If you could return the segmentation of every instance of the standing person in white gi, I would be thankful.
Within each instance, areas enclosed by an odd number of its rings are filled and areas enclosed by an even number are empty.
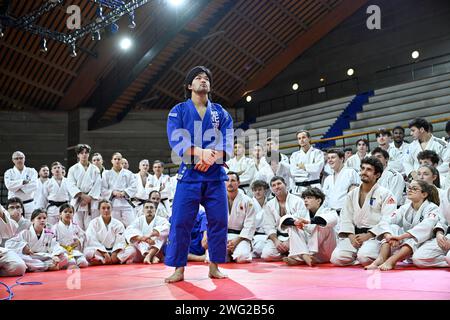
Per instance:
[[[6,248],[13,250],[23,259],[27,266],[27,271],[56,271],[67,267],[68,261],[65,251],[57,242],[54,234],[51,230],[46,228],[47,222],[47,215],[45,210],[41,209],[37,209],[33,211],[31,218],[32,225],[28,230],[24,230],[15,237],[8,240],[5,245]]]
[[[303,218],[309,220],[309,215],[302,199],[295,195],[288,193],[286,183],[282,177],[274,176],[271,181],[271,188],[276,197],[269,201],[268,201],[264,209],[264,228],[265,232],[268,237],[262,251],[261,258],[267,261],[278,261],[289,254],[289,237],[288,233],[281,232],[278,228],[280,220],[283,216],[288,215],[297,218]]]
[[[161,197],[160,201],[164,206],[168,213],[171,214],[171,207],[169,199],[171,196],[172,189],[170,183],[171,183],[169,175],[163,174],[164,166],[164,162],[157,160],[153,164],[152,168],[154,174],[149,176],[147,180],[147,184],[146,186],[147,190],[152,191],[157,191],[160,193]]]
[[[404,156],[404,163],[405,173],[407,176],[411,175],[413,179],[417,179],[417,170],[419,166],[419,161],[417,158],[418,153],[425,150],[432,150],[436,152],[442,160],[442,158],[447,144],[442,140],[434,137],[430,131],[430,125],[425,119],[421,118],[416,118],[409,123],[410,133],[414,140],[409,146],[405,155]]]
[[[368,153],[369,143],[367,139],[359,139],[356,141],[357,153],[348,158],[345,164],[348,167],[353,168],[358,172],[360,171],[361,161],[361,160],[370,155]]]
[[[392,230],[383,235],[384,239],[381,247],[379,256],[372,264],[366,267],[366,269],[379,269],[383,271],[394,269],[397,263],[406,259],[410,259],[413,253],[417,251],[418,247],[431,238],[433,234],[433,229],[438,221],[440,216],[438,204],[439,204],[439,198],[438,193],[435,187],[426,183],[427,182],[413,180],[408,187],[407,194],[408,202],[402,206],[391,215],[389,222]]]
[[[255,169],[256,170],[253,181],[252,182],[256,180],[263,180],[269,183],[271,178],[274,176],[273,172],[271,167],[264,156],[264,151],[263,146],[258,143],[257,143],[253,146],[252,155],[252,159],[254,163]],[[251,195],[251,192],[249,192],[249,195]],[[250,190],[248,191],[251,191],[251,187]]]
[[[99,153],[94,153],[92,157],[92,163],[99,169],[101,177],[103,173],[105,171],[105,167],[103,165],[103,159],[101,154]]]
[[[322,151],[319,150],[312,147],[310,143],[311,139],[310,133],[305,130],[299,130],[296,135],[300,150],[293,153],[290,158],[290,167],[295,186],[292,191],[293,194],[300,195],[308,186],[321,188],[320,182],[320,175],[324,166],[324,159]]]
[[[325,178],[323,189],[325,196],[325,201],[320,205],[324,207],[333,208],[339,215],[344,205],[350,186],[358,186],[361,182],[358,172],[354,169],[349,167],[345,167],[344,162],[344,152],[338,149],[330,149],[327,153],[328,161],[327,161],[334,173]]]
[[[150,191],[146,186],[149,175],[148,170],[149,172],[149,161],[146,159],[144,159],[139,162],[139,172],[135,174],[137,186],[137,191],[135,195],[132,199],[132,201],[135,207],[136,216],[141,216],[144,203],[148,200]]]
[[[134,197],[137,190],[137,182],[136,178],[131,171],[123,168],[121,164],[122,156],[119,152],[113,154],[111,162],[113,166],[110,170],[105,171],[102,177],[102,198],[112,201],[112,217],[122,222],[126,227],[132,223],[136,217],[134,209],[132,205],[131,198]]]
[[[253,207],[255,211],[255,232],[252,245],[253,249],[253,258],[260,258],[266,241],[267,240],[267,236],[264,231],[264,208],[266,204],[269,187],[268,183],[262,180],[256,180],[251,184],[252,193],[253,197],[252,198]]]
[[[79,268],[84,268],[88,266],[88,262],[82,252],[85,241],[85,233],[77,224],[73,222],[74,212],[75,210],[73,206],[69,204],[64,204],[59,208],[60,214],[60,221],[52,227],[52,231],[55,235],[57,241],[61,247],[65,250],[68,257],[68,266],[76,266]]]
[[[307,188],[302,194],[305,205],[309,212],[309,219],[298,218],[288,215],[283,216],[280,220],[280,229],[288,232],[289,236],[289,248],[290,246],[289,256],[283,259],[288,265],[296,265],[305,263],[310,266],[316,263],[325,263],[330,261],[331,254],[336,247],[337,239],[337,233],[335,229],[339,220],[337,212],[333,209],[325,208],[322,205],[325,199],[325,195],[319,188]]]
[[[385,129],[379,129],[375,134],[377,139],[378,147],[388,152],[389,156],[388,163],[387,167],[401,173],[404,171],[402,161],[403,163],[403,157],[401,153],[398,149],[394,147],[390,144],[392,135],[390,131]],[[373,151],[372,149],[371,155],[373,155]]]
[[[41,198],[44,183],[49,180],[49,167],[46,165],[42,165],[39,170],[38,174],[37,187],[34,198],[35,206],[37,208],[41,202],[40,196]]]
[[[121,163],[122,168],[127,169],[125,170],[129,170],[129,163],[127,159],[126,158],[122,158]]]
[[[377,181],[380,177],[383,171],[383,166],[377,158],[371,157],[362,159],[361,164],[360,177],[362,182],[361,186],[354,189],[349,193],[344,207],[340,214],[339,235],[340,239],[335,250],[334,250],[330,261],[335,265],[340,266],[345,266],[355,264],[356,260],[364,266],[371,264],[378,256],[381,245],[380,237],[386,232],[390,231],[389,224],[385,223],[397,208],[397,203],[394,197],[390,191],[378,185]]]
[[[264,160],[269,163],[269,162],[268,158],[272,157],[272,152],[274,152],[278,155],[279,153],[280,161],[281,162],[283,162],[289,165],[289,157],[279,151],[279,142],[278,138],[274,137],[268,137],[266,141],[266,154],[267,158],[263,157]]]
[[[160,250],[165,243],[167,239],[170,227],[169,221],[165,218],[156,215],[156,207],[154,203],[147,199],[143,206],[143,214],[134,220],[132,224],[126,228],[124,235],[127,242],[133,246],[136,252],[134,262],[143,262],[146,264],[150,264],[159,263],[162,256]],[[159,258],[157,254],[161,255]]]
[[[62,166],[60,162],[55,162],[51,164],[52,178],[47,181],[44,185],[42,192],[41,200],[39,206],[41,208],[47,208],[47,223],[52,226],[58,223],[59,219],[59,209],[63,204],[67,204],[71,199],[67,180],[62,174]]]
[[[381,186],[391,191],[394,196],[395,196],[398,206],[404,205],[404,199],[403,192],[405,188],[405,183],[403,177],[399,172],[388,166],[389,157],[389,153],[385,150],[379,147],[377,147],[372,151],[372,155],[378,159],[382,163],[383,167],[383,172],[377,183]]]
[[[252,159],[245,156],[245,146],[243,142],[237,141],[234,145],[234,153],[235,157],[231,158],[230,160],[226,161],[226,165],[228,166],[229,170],[235,172],[239,175],[240,181],[240,187],[247,193],[251,184],[254,179],[256,172],[256,168]]]
[[[79,144],[75,149],[79,162],[69,168],[67,180],[69,192],[72,198],[71,203],[75,209],[73,221],[83,230],[86,230],[90,221],[99,216],[98,203],[101,197],[101,186],[102,184],[100,171],[97,166],[89,162],[89,155],[92,148],[86,144]]]
[[[426,242],[415,251],[412,258],[414,265],[422,268],[429,267],[450,267],[450,187],[440,197],[440,215],[439,220],[433,231],[434,238]]]
[[[169,219],[171,215],[164,205],[161,201],[161,195],[159,191],[154,190],[150,192],[149,196],[149,200],[154,204],[157,209],[156,210],[156,214],[161,217],[168,219]]]
[[[252,258],[252,250],[251,246],[256,227],[256,213],[251,198],[245,195],[243,191],[239,189],[239,177],[236,172],[229,171],[227,174],[229,179],[226,183],[227,190],[228,206],[229,213],[228,222],[227,254],[231,256],[233,261],[240,263],[244,263],[251,262]]]
[[[37,189],[37,184],[38,174],[34,168],[25,167],[25,155],[21,151],[17,151],[12,154],[12,160],[14,164],[13,168],[7,170],[4,175],[4,181],[5,185],[8,190],[8,198],[17,197],[21,199],[25,208],[25,217],[30,220],[30,218],[35,206],[34,201],[35,193]]]
[[[128,264],[133,262],[136,252],[133,247],[127,244],[124,235],[125,229],[123,223],[112,217],[111,211],[112,211],[111,203],[107,200],[101,200],[99,203],[100,216],[91,221],[86,232],[86,243],[84,249],[84,254],[90,265],[115,264]]]

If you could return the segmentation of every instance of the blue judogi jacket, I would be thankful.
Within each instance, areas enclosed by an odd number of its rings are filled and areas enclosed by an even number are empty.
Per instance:
[[[181,163],[178,173],[178,180],[188,182],[224,181],[229,180],[222,165],[215,163],[205,173],[194,169],[195,164],[190,156],[184,156],[187,150],[194,146],[204,149],[212,149],[225,152],[228,156],[232,155],[233,147],[233,122],[232,118],[226,110],[219,104],[213,103],[208,100],[207,107],[203,120],[198,113],[192,100],[188,99],[172,108],[168,116],[167,127],[167,131],[169,143],[172,149],[172,158],[175,162]],[[223,163],[226,159],[222,159]]]

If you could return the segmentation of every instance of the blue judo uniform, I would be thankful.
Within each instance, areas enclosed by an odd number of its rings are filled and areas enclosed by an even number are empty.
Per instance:
[[[196,217],[195,223],[191,232],[191,240],[189,249],[189,253],[200,256],[204,254],[205,254],[205,250],[202,246],[201,242],[203,238],[203,234],[207,229],[207,221],[206,214],[203,210],[199,210],[199,211]]]
[[[208,223],[207,227],[209,258],[212,263],[226,263],[227,224],[228,220],[228,205],[225,182],[228,178],[221,164],[213,164],[205,173],[194,169],[195,163],[190,163],[190,159],[183,159],[178,172],[178,181],[172,208],[171,225],[169,234],[165,259],[165,265],[176,267],[186,266],[191,238],[191,232],[194,225],[200,204],[205,208]],[[187,150],[194,146],[204,149],[213,149],[231,155],[233,148],[233,121],[228,112],[219,105],[208,101],[203,121],[198,113],[192,100],[188,100],[175,106],[168,115],[167,127],[168,139],[173,152],[181,158]]]

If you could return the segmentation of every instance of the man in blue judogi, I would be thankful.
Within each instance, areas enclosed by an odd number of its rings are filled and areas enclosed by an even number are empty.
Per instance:
[[[175,106],[168,115],[167,130],[169,142],[172,149],[172,158],[176,163],[177,158],[182,161],[178,173],[178,180],[172,210],[171,223],[165,260],[165,264],[176,268],[174,273],[164,281],[168,282],[175,282],[184,280],[184,267],[187,263],[191,233],[200,204],[205,208],[208,222],[207,232],[208,236],[209,266],[209,277],[218,279],[227,277],[218,270],[218,263],[226,263],[226,257],[228,206],[225,182],[228,178],[222,165],[232,154],[233,144],[233,122],[231,117],[225,109],[210,100],[210,94],[212,79],[211,73],[206,67],[198,66],[188,72],[184,83],[185,93],[187,100]]]

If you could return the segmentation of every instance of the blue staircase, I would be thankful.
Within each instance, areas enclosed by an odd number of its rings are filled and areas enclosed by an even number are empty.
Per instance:
[[[359,94],[358,93],[338,117],[334,123],[330,127],[327,132],[323,135],[322,139],[334,137],[343,135],[343,130],[348,129],[351,121],[356,120],[356,113],[361,112],[364,104],[368,102],[369,97],[374,95],[374,90]],[[335,140],[320,142],[315,144],[315,147],[322,150],[328,148],[332,147],[336,145]]]

